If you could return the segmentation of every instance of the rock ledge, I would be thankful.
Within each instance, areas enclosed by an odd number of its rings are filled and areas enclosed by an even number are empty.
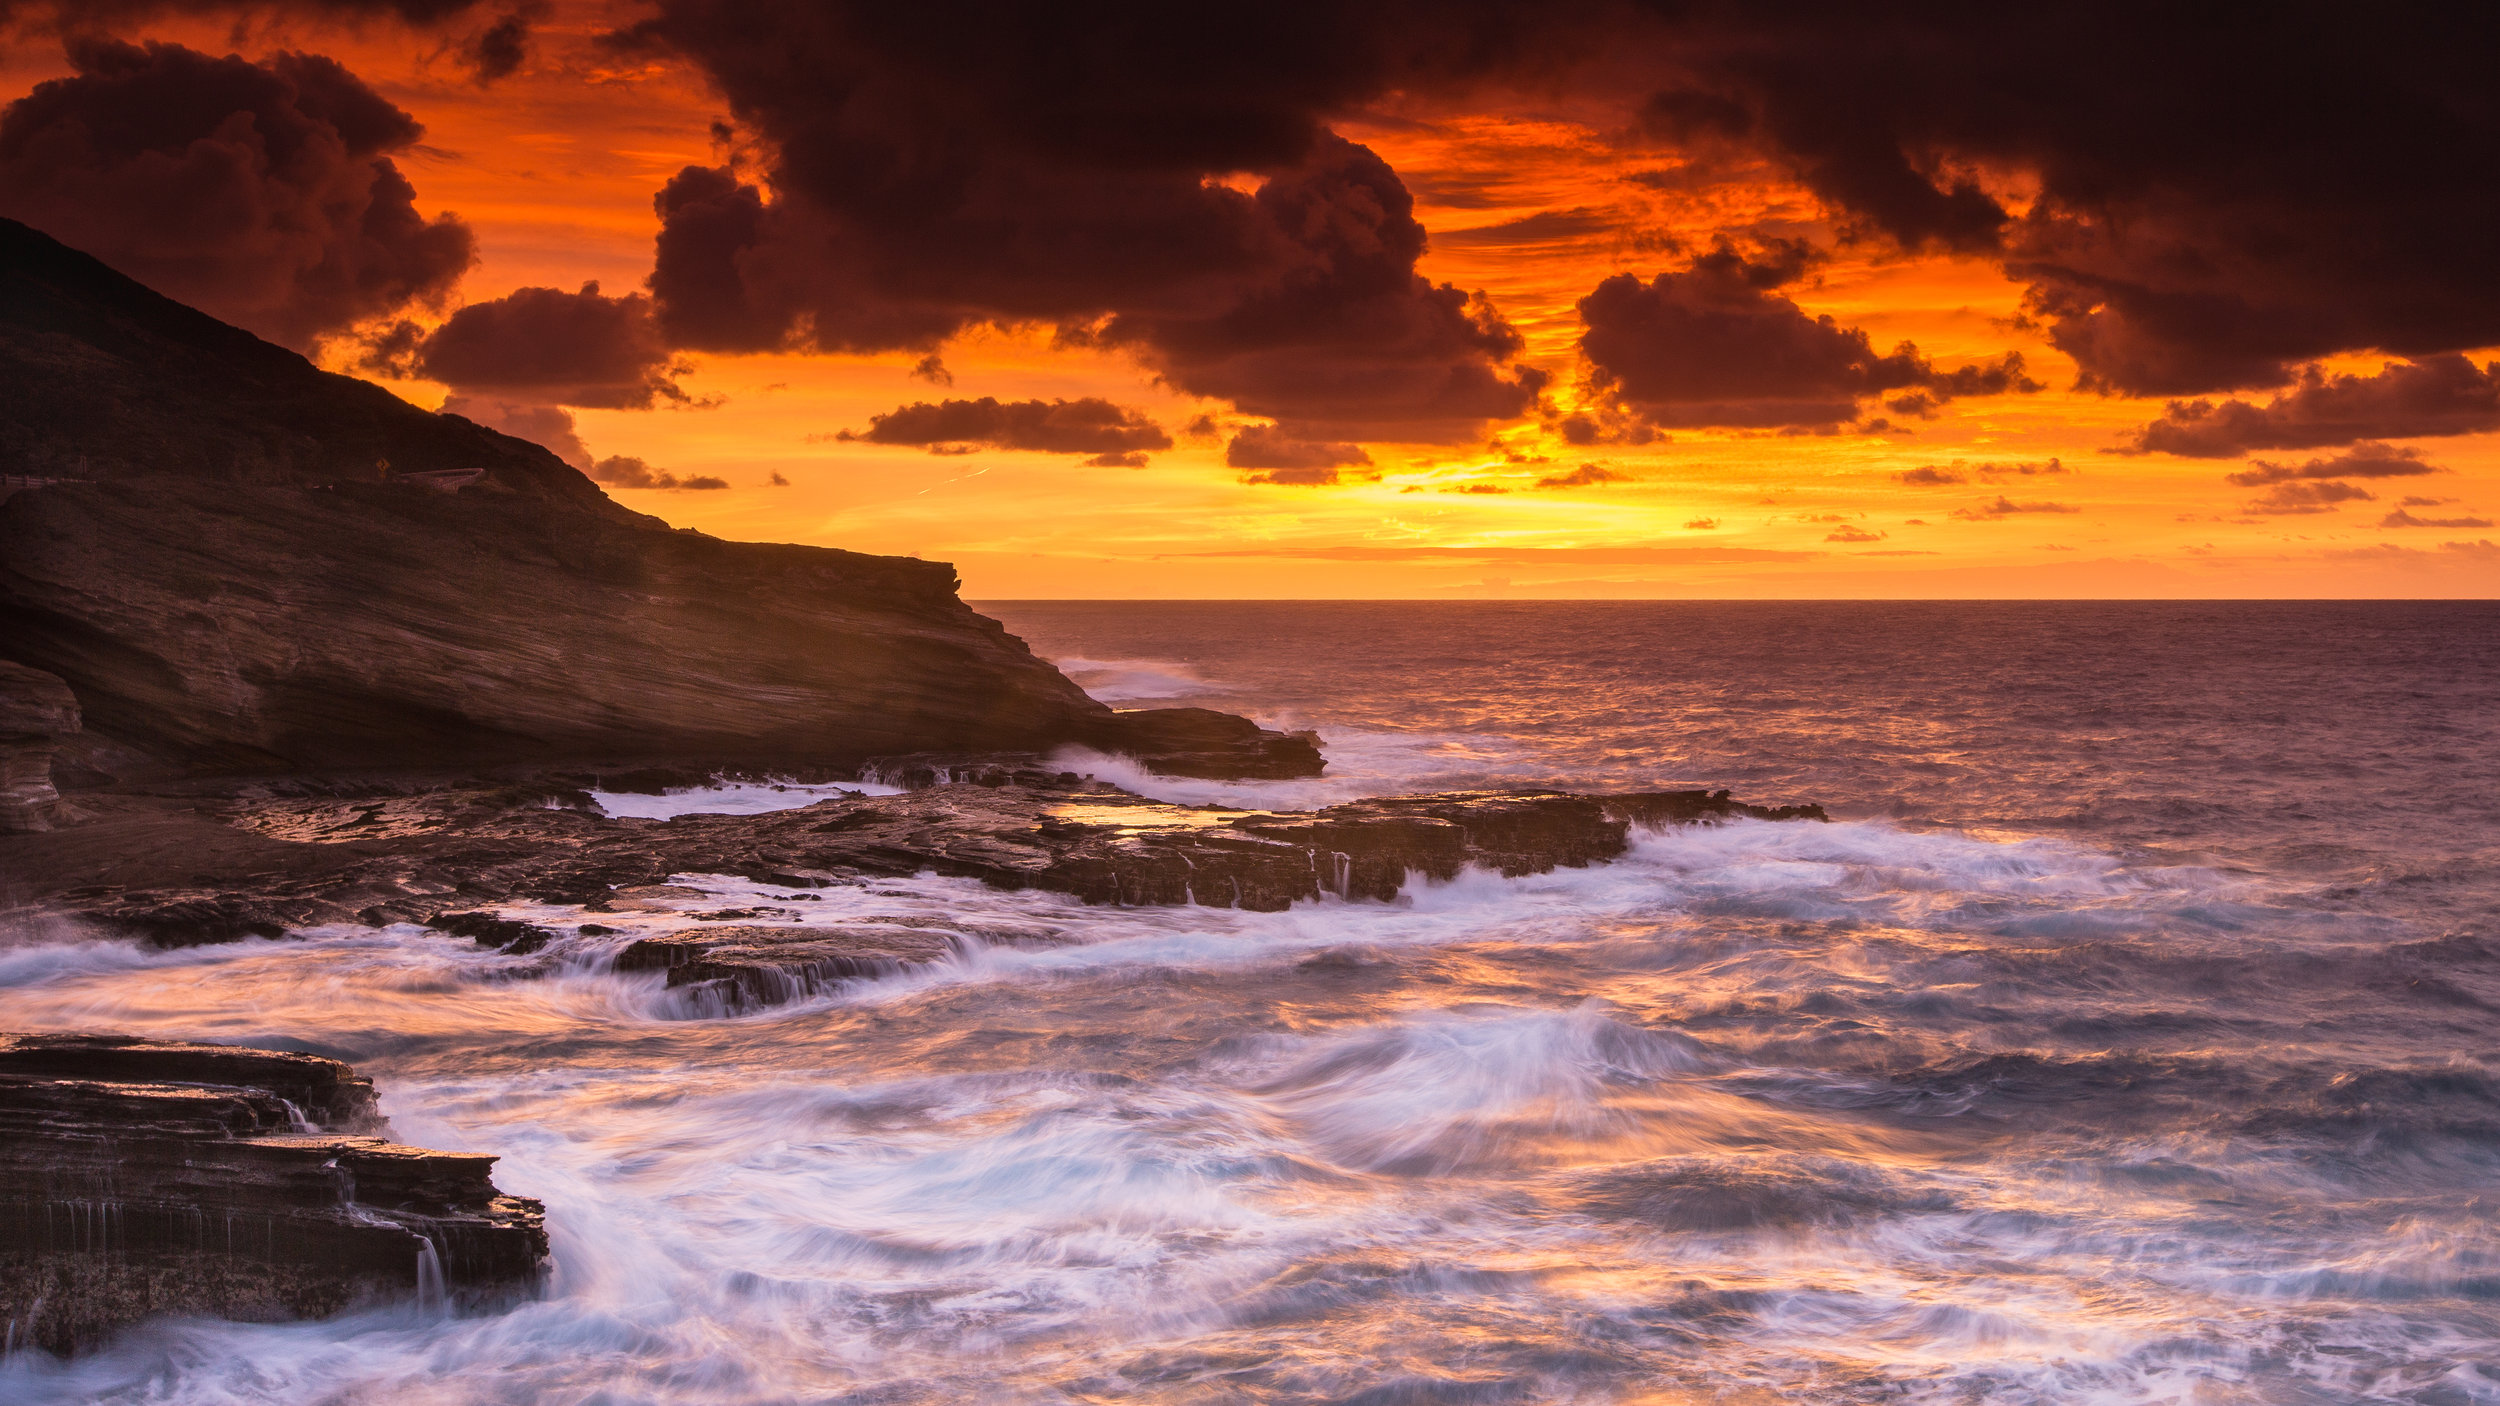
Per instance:
[[[34,1346],[65,1354],[96,1345],[116,1329],[149,1315],[183,1313],[276,1322],[396,1300],[449,1308],[482,1306],[536,1290],[548,1250],[541,1203],[499,1193],[488,1179],[494,1156],[413,1148],[388,1139],[369,1083],[339,1061],[287,1052],[85,1035],[0,1035],[0,1316],[8,1350]]]

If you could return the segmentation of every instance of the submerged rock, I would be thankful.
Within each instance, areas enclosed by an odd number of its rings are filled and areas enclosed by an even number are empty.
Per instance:
[[[848,980],[886,975],[944,957],[952,948],[946,936],[894,922],[866,921],[831,927],[724,926],[679,932],[637,940],[619,953],[613,966],[621,972],[665,971],[668,988],[686,990],[697,1005],[724,1013],[799,999]]]
[[[1165,775],[1217,779],[1290,779],[1320,776],[1325,765],[1314,732],[1282,733],[1261,728],[1244,718],[1204,708],[1175,707],[1118,712],[1091,727],[1082,739],[1108,751],[1134,757],[1152,771]]]
[[[540,1202],[500,1194],[488,1179],[494,1156],[423,1149],[390,1141],[369,1083],[337,1060],[277,1051],[84,1035],[0,1035],[0,1317],[10,1349],[35,1345],[61,1354],[89,1347],[136,1319],[172,1312],[274,1322],[396,1300],[448,1307],[485,1305],[535,1291],[548,1248]]]

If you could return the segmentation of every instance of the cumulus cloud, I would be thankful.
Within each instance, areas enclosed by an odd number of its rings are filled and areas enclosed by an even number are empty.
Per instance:
[[[1248,426],[1237,432],[1227,446],[1226,463],[1232,468],[1274,470],[1292,474],[1310,474],[1323,470],[1330,471],[1326,482],[1335,482],[1335,468],[1371,465],[1372,457],[1357,443],[1302,440],[1288,433],[1281,427]],[[1253,480],[1263,482],[1294,483],[1320,483],[1318,478],[1270,477]]]
[[[2491,519],[2468,515],[2426,518],[2418,517],[2402,506],[2389,512],[2378,524],[2383,528],[2436,528],[2451,529],[2488,528],[2494,525]]]
[[[1247,484],[1311,487],[1336,485],[1342,480],[1336,467],[1305,466],[1279,468],[1272,471],[1247,475],[1242,481]]]
[[[1861,543],[1881,540],[1889,534],[1874,532],[1852,525],[1839,527],[1826,535],[1825,541],[1844,543]]]
[[[1991,502],[1954,510],[1950,516],[1964,521],[1993,521],[2020,514],[2072,514],[2081,510],[2059,502],[2038,500],[2016,501],[2001,495]]]
[[[1927,465],[1893,474],[1894,479],[1908,487],[1936,487],[1968,483],[1974,474],[1979,482],[1993,484],[2021,478],[2065,475],[2070,472],[2058,458],[2052,458],[2045,461],[2000,463],[1988,462],[1972,465],[1958,460],[1951,466]]]
[[[591,470],[595,461],[578,435],[574,415],[560,407],[542,404],[519,404],[453,394],[439,407],[443,413],[458,415],[506,434],[536,442],[584,472]]]
[[[2261,406],[2244,400],[2171,402],[2163,416],[2138,430],[2121,452],[2157,452],[2189,457],[2225,458],[2256,450],[2327,447],[2367,440],[2470,434],[2500,429],[2500,362],[2478,368],[2462,354],[2443,354],[2390,364],[2374,375],[2326,374],[2315,365],[2304,368],[2296,385]]]
[[[2303,515],[2333,511],[2345,502],[2374,500],[2375,495],[2358,486],[2338,481],[2295,480],[2275,484],[2268,493],[2246,504],[2245,511],[2262,515]]]
[[[1866,333],[1808,313],[1771,287],[1771,275],[1724,249],[1677,273],[1662,274],[1646,283],[1630,273],[1611,276],[1577,304],[1584,330],[1578,344],[1591,369],[1591,388],[1605,400],[1660,426],[1832,429],[1858,418],[1867,399],[1915,389],[1924,408],[1956,396],[2038,390],[2015,353],[1979,366],[1940,372],[1909,342],[1878,355]]]
[[[587,472],[598,482],[617,487],[664,490],[722,490],[730,486],[726,480],[717,476],[701,475],[683,477],[655,468],[639,457],[627,456],[610,456],[598,460]]]
[[[1208,313],[1120,312],[1101,326],[1100,342],[1130,347],[1169,384],[1190,394],[1220,398],[1304,436],[1454,442],[1475,437],[1485,424],[1524,415],[1545,383],[1544,372],[1510,363],[1525,344],[1485,297],[1429,281],[1414,271],[1427,237],[1412,213],[1412,198],[1387,164],[1366,148],[1330,136],[1296,169],[1272,177],[1251,197],[1258,222],[1291,239],[1274,268],[1242,282],[1221,307]]]
[[[1535,486],[1539,488],[1558,489],[1596,486],[1608,483],[1631,481],[1631,477],[1599,463],[1586,463],[1568,472],[1539,478]]]
[[[517,9],[504,15],[468,40],[462,47],[463,56],[475,72],[481,85],[490,84],[516,73],[529,59],[532,35],[532,19],[543,6]]]
[[[692,368],[673,357],[661,339],[647,296],[607,297],[594,280],[573,294],[542,287],[523,287],[502,298],[465,305],[414,346],[411,370],[469,395],[585,408],[648,409],[663,399],[684,404],[692,399],[674,380]]]
[[[331,58],[284,52],[258,63],[157,43],[140,46],[84,35],[66,45],[75,76],[43,82],[0,114],[0,214],[24,221],[181,301],[300,350],[360,321],[443,301],[475,259],[472,231],[454,216],[419,214],[414,189],[389,157],[416,144],[422,127]]]
[[[2298,465],[2256,460],[2250,469],[2225,475],[2225,481],[2239,487],[2258,487],[2295,480],[2408,477],[2447,472],[2426,460],[2419,449],[2392,447],[2381,443],[2363,442],[2343,454],[2327,459],[2312,459]]]
[[[866,430],[840,432],[835,438],[847,441],[927,447],[934,452],[959,451],[966,447],[1092,455],[1103,466],[1142,467],[1145,452],[1172,448],[1172,437],[1144,413],[1097,397],[1002,402],[992,397],[912,403],[872,417]]]

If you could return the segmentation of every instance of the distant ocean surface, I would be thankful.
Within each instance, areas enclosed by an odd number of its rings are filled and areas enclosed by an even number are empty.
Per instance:
[[[1058,947],[997,948],[750,1017],[707,1019],[604,963],[622,937],[517,959],[403,928],[164,953],[29,929],[0,944],[0,1024],[282,1042],[356,1060],[407,1140],[498,1152],[504,1189],[547,1199],[559,1270],[548,1298],[495,1318],[443,1319],[404,1309],[299,1326],[155,1323],[95,1358],[0,1362],[0,1401],[685,1403],[2191,1403],[2500,1402],[2500,606],[2477,603],[996,603],[982,605],[1107,702],[1218,707],[1321,733],[1333,764],[1320,780],[1236,785],[1151,779],[1109,760],[1086,765],[1168,799],[1291,808],[1374,794],[1486,786],[1725,787],[1751,802],[1821,801],[1832,825],[1742,823],[1645,835],[1619,863],[1514,880],[1473,873],[1386,904],[1310,903],[1285,913],[1099,908],[931,877],[825,892],[827,914],[900,912],[1072,938]],[[753,886],[697,876],[709,904]]]

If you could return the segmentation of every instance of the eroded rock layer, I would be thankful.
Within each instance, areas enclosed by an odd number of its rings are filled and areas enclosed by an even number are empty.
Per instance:
[[[548,1246],[540,1203],[499,1193],[488,1178],[494,1156],[413,1148],[388,1139],[369,1083],[338,1061],[284,1052],[100,1036],[0,1035],[0,1315],[9,1346],[76,1352],[141,1318],[174,1312],[273,1322],[395,1300],[443,1306],[481,1303],[532,1292],[541,1276]]]

